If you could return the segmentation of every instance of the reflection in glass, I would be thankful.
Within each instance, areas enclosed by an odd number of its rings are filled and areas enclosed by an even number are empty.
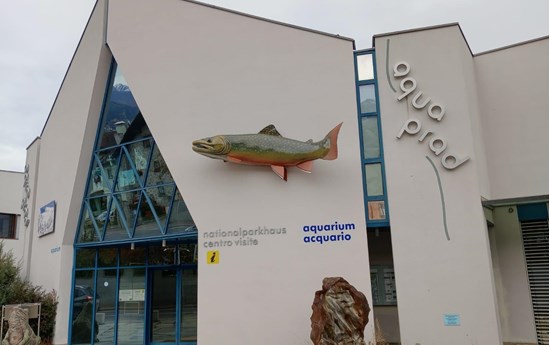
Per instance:
[[[114,344],[114,334],[117,288],[116,282],[117,278],[117,269],[110,269],[108,270],[98,270],[97,273],[96,298],[96,312],[95,319],[97,322],[98,331],[96,337],[95,343],[99,342],[103,345]]]
[[[365,159],[379,158],[380,154],[379,136],[378,127],[378,118],[374,116],[362,117],[363,148],[364,156]]]
[[[361,55],[357,56],[357,60],[358,78],[359,81],[368,80],[374,79],[374,72],[372,54],[364,54],[366,55]]]
[[[170,219],[168,227],[168,233],[177,233],[191,231],[197,231],[194,227],[194,222],[184,201],[180,192],[176,188],[176,193],[173,204],[171,212]]]
[[[378,303],[380,299],[379,295],[378,282],[378,278],[377,269],[371,269],[370,271],[371,285],[371,290],[373,302],[373,304]]]
[[[147,194],[144,190],[143,194],[137,217],[137,221],[135,230],[134,237],[140,237],[159,236],[162,234],[160,225],[157,221],[158,216],[157,211],[165,211],[162,207],[158,205],[157,201]]]
[[[181,284],[182,288],[181,297],[181,316],[180,337],[180,341],[197,341],[197,272],[196,268],[182,270],[182,279]]]
[[[151,211],[150,215],[144,213],[139,215],[138,225],[134,237],[156,236],[161,234],[158,228],[154,228],[154,232],[152,234],[148,229],[150,227],[144,227],[140,221],[144,219],[144,222],[149,218],[156,221],[152,212],[154,211],[163,231],[166,226],[169,208],[175,187],[172,185],[166,185],[152,188],[148,188],[145,192],[148,198],[143,198],[142,205],[146,200],[149,201],[147,210]]]
[[[372,84],[368,85],[361,85],[359,88],[360,103],[361,113],[367,113],[376,112],[375,86]]]
[[[83,206],[84,211],[81,219],[81,223],[79,229],[79,233],[78,242],[80,243],[95,242],[99,241],[99,237],[97,232],[93,223],[94,222],[90,216],[87,202],[85,202]]]
[[[94,159],[94,165],[91,173],[88,192],[88,196],[98,196],[110,193],[113,185],[117,165],[120,152],[120,148],[117,148],[100,151]]]
[[[116,191],[122,191],[133,190],[137,189],[141,187],[140,180],[142,181],[143,175],[142,173],[141,177],[138,172],[133,169],[128,156],[125,152],[121,158],[120,168],[118,174],[116,187]]]
[[[117,265],[117,259],[118,249],[116,248],[100,248],[98,251],[98,267],[116,267]]]
[[[98,144],[100,148],[113,146],[119,144],[124,141],[127,132],[139,113],[139,109],[127,83],[122,74],[119,67],[117,66],[115,75],[106,106],[104,112],[103,121],[101,126],[100,139]]]
[[[381,166],[380,162],[375,164],[365,164],[365,172],[367,188],[367,195],[371,197],[374,196],[378,196],[383,195],[383,190],[382,177]]]
[[[184,244],[179,244],[180,265],[181,264],[190,264],[197,263],[197,259],[198,251],[197,244],[191,243],[188,243]]]
[[[161,270],[152,270],[151,299],[152,316],[150,322],[151,332],[150,339],[152,343],[163,343],[167,342],[174,343],[176,342],[176,311],[176,305],[177,291],[176,286],[177,271],[174,269],[165,269]]]
[[[384,201],[368,201],[368,219],[371,220],[386,220],[385,203]]]
[[[149,247],[149,265],[170,265],[177,264],[177,258],[176,245],[168,245],[164,246],[153,246]]]
[[[126,268],[120,270],[119,304],[118,307],[118,327],[117,344],[122,345],[139,345],[143,344],[145,313],[144,315],[145,293],[145,269],[141,268],[138,269]]]
[[[126,225],[130,229],[132,229],[134,224],[137,213],[137,210],[141,193],[140,191],[133,191],[135,192],[122,193],[114,195],[119,207],[117,207],[114,201],[111,208],[112,215],[106,229],[105,238],[106,241],[115,240],[126,239],[130,237],[126,229]]]
[[[76,250],[76,254],[75,267],[78,268],[91,268],[95,267],[96,253],[96,249],[81,248]]]
[[[148,174],[147,181],[147,186],[162,184],[171,183],[174,181],[163,158],[156,144],[152,156]]]
[[[91,344],[93,334],[97,338],[98,330],[97,320],[95,323],[94,321],[94,295],[93,291],[94,283],[94,275],[95,271],[91,270],[87,271],[75,271],[75,283],[73,291],[72,326],[72,336],[71,338],[72,344]]]
[[[134,249],[129,246],[120,248],[120,266],[136,266],[145,265],[146,263],[147,248],[136,245]]]

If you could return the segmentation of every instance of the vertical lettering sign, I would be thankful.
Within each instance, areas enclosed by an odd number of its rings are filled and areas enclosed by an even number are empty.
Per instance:
[[[23,213],[23,217],[25,228],[26,226],[27,228],[30,223],[28,204],[28,200],[30,197],[31,191],[29,181],[29,164],[26,164],[24,174],[23,195],[21,206],[21,209]]]
[[[442,121],[446,113],[446,109],[443,104],[432,102],[431,97],[425,96],[422,90],[417,90],[417,83],[416,79],[407,76],[411,70],[410,66],[406,61],[396,62],[393,69],[395,78],[403,78],[400,83],[400,89],[403,93],[397,97],[398,102],[405,99],[415,91],[417,91],[413,98],[411,103],[414,109],[420,111],[426,108],[427,116],[438,124]],[[419,119],[411,118],[405,122],[396,137],[400,140],[404,133],[414,136],[421,133],[418,142],[424,142],[429,135],[432,139],[428,141],[428,146],[432,153],[441,158],[441,163],[443,167],[449,170],[453,170],[471,159],[467,156],[460,157],[453,153],[449,153],[447,149],[448,142],[444,137],[429,129],[425,129],[422,133],[422,123]]]

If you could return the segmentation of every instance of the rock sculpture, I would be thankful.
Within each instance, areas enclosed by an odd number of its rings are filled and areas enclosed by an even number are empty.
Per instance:
[[[329,277],[323,279],[322,289],[316,292],[312,307],[313,311],[311,318],[311,332],[310,337],[314,345],[365,345],[364,336],[364,329],[368,322],[368,317],[370,310],[368,302],[364,294],[360,292],[351,285],[344,279],[340,277]]]
[[[17,307],[15,307],[12,311],[8,319],[8,324],[9,328],[2,342],[2,345],[39,345],[41,340],[40,336],[36,336],[29,324],[28,319],[27,310]]]

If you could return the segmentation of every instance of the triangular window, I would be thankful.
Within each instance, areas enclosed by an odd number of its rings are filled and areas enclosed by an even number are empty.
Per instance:
[[[159,238],[183,233],[195,234],[196,230],[193,220],[141,112],[119,67],[114,64],[92,161],[84,200],[76,243],[113,242],[130,242],[134,239]]]

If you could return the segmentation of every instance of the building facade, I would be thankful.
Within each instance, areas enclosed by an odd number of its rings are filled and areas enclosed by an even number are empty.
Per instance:
[[[190,1],[99,0],[94,9],[40,137],[29,146],[24,178],[28,223],[19,220],[18,252],[30,281],[60,293],[54,344],[309,344],[311,302],[324,277],[341,276],[366,294],[372,309],[365,340],[375,342],[375,331],[393,344],[547,344],[548,340],[548,37],[473,56],[458,24],[374,36],[372,49],[356,50],[352,39],[283,24]],[[191,150],[194,141],[219,135],[254,134],[276,127],[277,134],[306,143],[319,143],[341,122],[337,160],[319,160],[294,168],[245,165],[210,159]],[[20,203],[21,188],[13,193]]]

